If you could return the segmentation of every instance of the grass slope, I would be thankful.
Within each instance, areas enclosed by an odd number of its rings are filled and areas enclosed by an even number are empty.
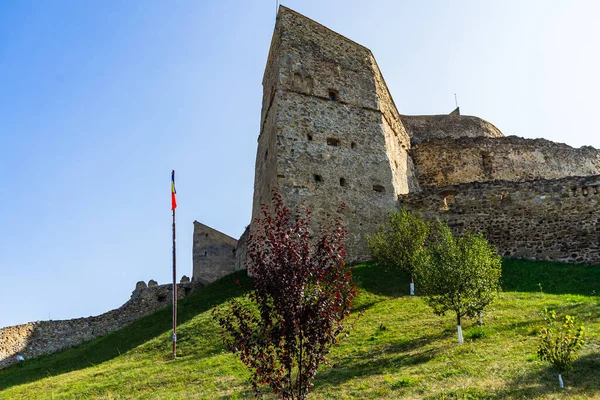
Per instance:
[[[465,345],[457,345],[454,316],[435,317],[419,297],[407,297],[408,281],[405,275],[387,273],[370,264],[357,265],[354,274],[361,290],[356,308],[365,310],[350,336],[331,352],[331,367],[323,367],[317,376],[310,398],[366,398],[465,399],[600,398],[600,296],[600,267],[510,260],[505,260],[503,267],[503,292],[484,318],[484,327],[479,327],[470,321],[465,324]],[[180,303],[178,338],[179,344],[178,358],[170,361],[170,311],[165,309],[104,337],[54,355],[43,357],[0,371],[0,399],[114,399],[131,398],[154,399],[219,399],[252,397],[247,384],[248,373],[239,360],[223,348],[217,326],[210,316],[210,309],[241,293],[232,280],[238,279],[249,288],[250,280],[241,272],[189,296]],[[536,358],[536,325],[540,321],[538,313],[544,306],[573,315],[586,326],[588,340],[572,372],[565,376],[566,389],[559,392],[554,371]]]

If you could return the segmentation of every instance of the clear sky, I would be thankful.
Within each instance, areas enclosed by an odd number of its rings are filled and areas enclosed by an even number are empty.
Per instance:
[[[275,19],[275,0],[105,1],[0,2],[0,179],[3,189],[0,205],[0,327],[42,319],[60,319],[95,315],[119,306],[128,299],[137,281],[154,279],[167,284],[171,278],[170,170],[177,170],[179,275],[191,275],[192,221],[198,220],[237,238],[250,220],[255,157],[262,93],[261,82]],[[600,130],[595,117],[600,109],[600,1],[413,1],[290,0],[281,3],[372,49],[401,114],[443,114],[452,111],[456,92],[462,113],[487,119],[508,135],[545,138],[578,147],[587,144],[600,148]]]

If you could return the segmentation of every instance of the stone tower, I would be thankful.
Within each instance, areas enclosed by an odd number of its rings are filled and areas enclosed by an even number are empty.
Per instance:
[[[278,187],[287,205],[292,207],[301,206],[311,210],[313,223],[317,226],[335,211],[341,201],[346,203],[346,222],[349,232],[348,248],[350,258],[363,259],[368,255],[364,233],[374,232],[387,212],[396,208],[398,195],[407,193],[416,189],[412,163],[408,153],[410,141],[381,73],[370,50],[281,5],[279,11],[263,80],[263,96],[260,133],[256,161],[253,208],[253,219],[258,216],[261,204],[269,204],[272,188]]]

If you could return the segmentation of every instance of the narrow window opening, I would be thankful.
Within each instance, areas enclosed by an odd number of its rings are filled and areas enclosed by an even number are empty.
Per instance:
[[[346,179],[344,178],[340,178],[340,186],[346,186]]]
[[[320,183],[324,182],[323,181],[323,179],[321,175],[315,174],[314,173],[314,178],[315,182]]]
[[[235,256],[236,252],[236,249],[232,249],[232,252]]]
[[[205,237],[208,237],[208,233],[207,234],[206,232]]]
[[[313,136],[311,134],[307,134],[307,137],[308,141],[313,141]]]
[[[207,256],[207,251],[205,251],[204,254],[204,256]]]
[[[351,148],[354,149],[356,148],[356,143],[354,142],[351,143]]]
[[[264,159],[267,160],[268,154],[268,148],[265,152],[265,154]]]
[[[385,187],[382,185],[373,185],[373,191],[383,193],[381,192],[385,192]]]
[[[328,138],[327,141],[328,146],[339,147],[340,143],[340,140],[335,138]]]
[[[338,99],[338,91],[331,89],[329,91],[329,100],[333,101],[337,101]]]

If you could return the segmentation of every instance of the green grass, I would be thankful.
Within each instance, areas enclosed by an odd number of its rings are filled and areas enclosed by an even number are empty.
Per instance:
[[[405,275],[385,272],[370,264],[356,265],[354,275],[361,290],[356,302],[356,310],[364,310],[353,332],[330,353],[331,366],[321,368],[310,397],[317,399],[387,398],[464,399],[600,398],[600,298],[594,290],[600,290],[600,267],[511,260],[504,260],[503,291],[484,318],[484,326],[479,326],[472,320],[464,324],[465,345],[457,345],[454,316],[438,317],[432,314],[421,298],[406,296],[408,281]],[[66,351],[24,362],[22,366],[0,370],[0,399],[120,399],[131,398],[154,399],[205,399],[252,398],[247,381],[248,372],[238,359],[224,349],[209,310],[242,293],[232,280],[238,279],[249,288],[250,281],[242,272],[226,278],[184,299],[180,304],[177,360],[170,360],[170,311],[164,309],[107,336]],[[565,375],[566,390],[558,391],[555,373],[536,358],[536,325],[541,321],[538,312],[545,307],[573,315],[587,327],[588,339],[573,371]]]

